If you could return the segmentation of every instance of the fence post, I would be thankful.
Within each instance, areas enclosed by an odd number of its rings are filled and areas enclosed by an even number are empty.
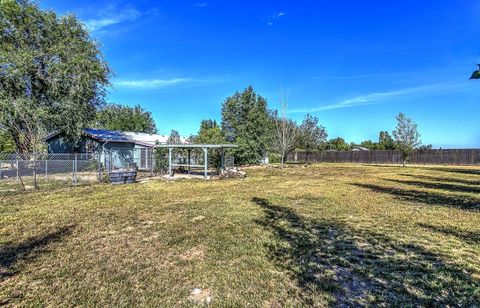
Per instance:
[[[72,170],[73,180],[74,185],[78,184],[77,183],[77,173],[76,175],[77,169],[76,171],[77,167],[77,155],[75,152],[74,157],[72,169],[74,170]]]
[[[98,158],[97,162],[98,168],[98,177],[99,183],[102,179],[101,168],[101,153],[99,150],[98,154]]]
[[[45,179],[49,178],[48,177],[48,158],[49,160],[48,153],[45,160]]]
[[[19,181],[19,166],[18,155],[18,151],[16,154],[16,180]]]

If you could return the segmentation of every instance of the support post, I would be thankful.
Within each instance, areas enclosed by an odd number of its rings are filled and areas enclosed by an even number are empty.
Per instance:
[[[98,162],[97,160],[98,167],[97,165],[98,169],[98,177],[99,183],[102,179],[102,173],[101,169],[102,171],[101,164],[101,155],[102,155],[100,151],[98,153]]]
[[[150,161],[151,167],[150,165],[151,169],[151,175],[153,175],[154,171],[154,150],[153,148],[149,150],[150,154]]]
[[[204,154],[204,178],[207,179],[208,175],[208,150],[207,148],[203,148]]]
[[[172,148],[169,148],[169,161],[168,172],[169,176],[172,176]]]
[[[223,172],[225,168],[224,159],[224,149],[222,146],[221,151],[221,155],[220,168],[221,172]]]
[[[188,151],[188,174],[190,174],[191,169],[190,164],[191,166],[191,149],[186,150]]]

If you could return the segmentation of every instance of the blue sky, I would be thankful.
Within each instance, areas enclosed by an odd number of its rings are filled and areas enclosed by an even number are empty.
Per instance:
[[[160,133],[168,134],[171,129],[178,129],[183,136],[195,133],[201,120],[207,118],[220,119],[221,104],[227,96],[250,85],[268,100],[271,107],[277,108],[281,91],[288,93],[289,115],[300,123],[307,111],[317,116],[328,131],[330,137],[342,136],[348,141],[377,140],[379,130],[392,131],[395,127],[395,116],[400,110],[418,122],[423,142],[438,147],[480,147],[480,81],[467,80],[480,58],[480,2],[475,0],[399,1],[307,1],[303,0],[289,1],[213,1],[207,0],[177,1],[76,1],[44,0],[39,5],[62,14],[73,12],[91,29],[92,35],[102,43],[102,50],[115,73],[107,101],[131,105],[139,104],[153,113]]]

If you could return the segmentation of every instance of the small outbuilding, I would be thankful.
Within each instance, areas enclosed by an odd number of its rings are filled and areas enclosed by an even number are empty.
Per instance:
[[[152,167],[152,156],[153,150],[157,145],[166,144],[169,136],[132,132],[90,128],[85,128],[82,132],[81,138],[75,142],[66,139],[63,134],[58,132],[50,134],[45,138],[48,148],[48,154],[85,153],[99,156],[100,161],[105,162],[105,166],[110,169],[116,169],[123,168],[129,164],[135,164],[138,169],[143,170],[150,170]],[[186,138],[181,138],[182,143],[186,142]]]

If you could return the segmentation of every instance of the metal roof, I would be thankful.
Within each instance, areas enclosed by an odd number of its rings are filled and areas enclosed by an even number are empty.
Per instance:
[[[154,134],[140,133],[136,132],[120,131],[103,129],[91,128],[87,128],[82,131],[84,135],[88,136],[99,141],[104,142],[133,143],[149,147],[153,147],[159,143],[166,143],[168,139],[168,136]],[[60,134],[60,132],[55,132],[48,135],[45,139],[46,142],[51,139]],[[181,137],[181,141],[184,142],[187,138]]]

